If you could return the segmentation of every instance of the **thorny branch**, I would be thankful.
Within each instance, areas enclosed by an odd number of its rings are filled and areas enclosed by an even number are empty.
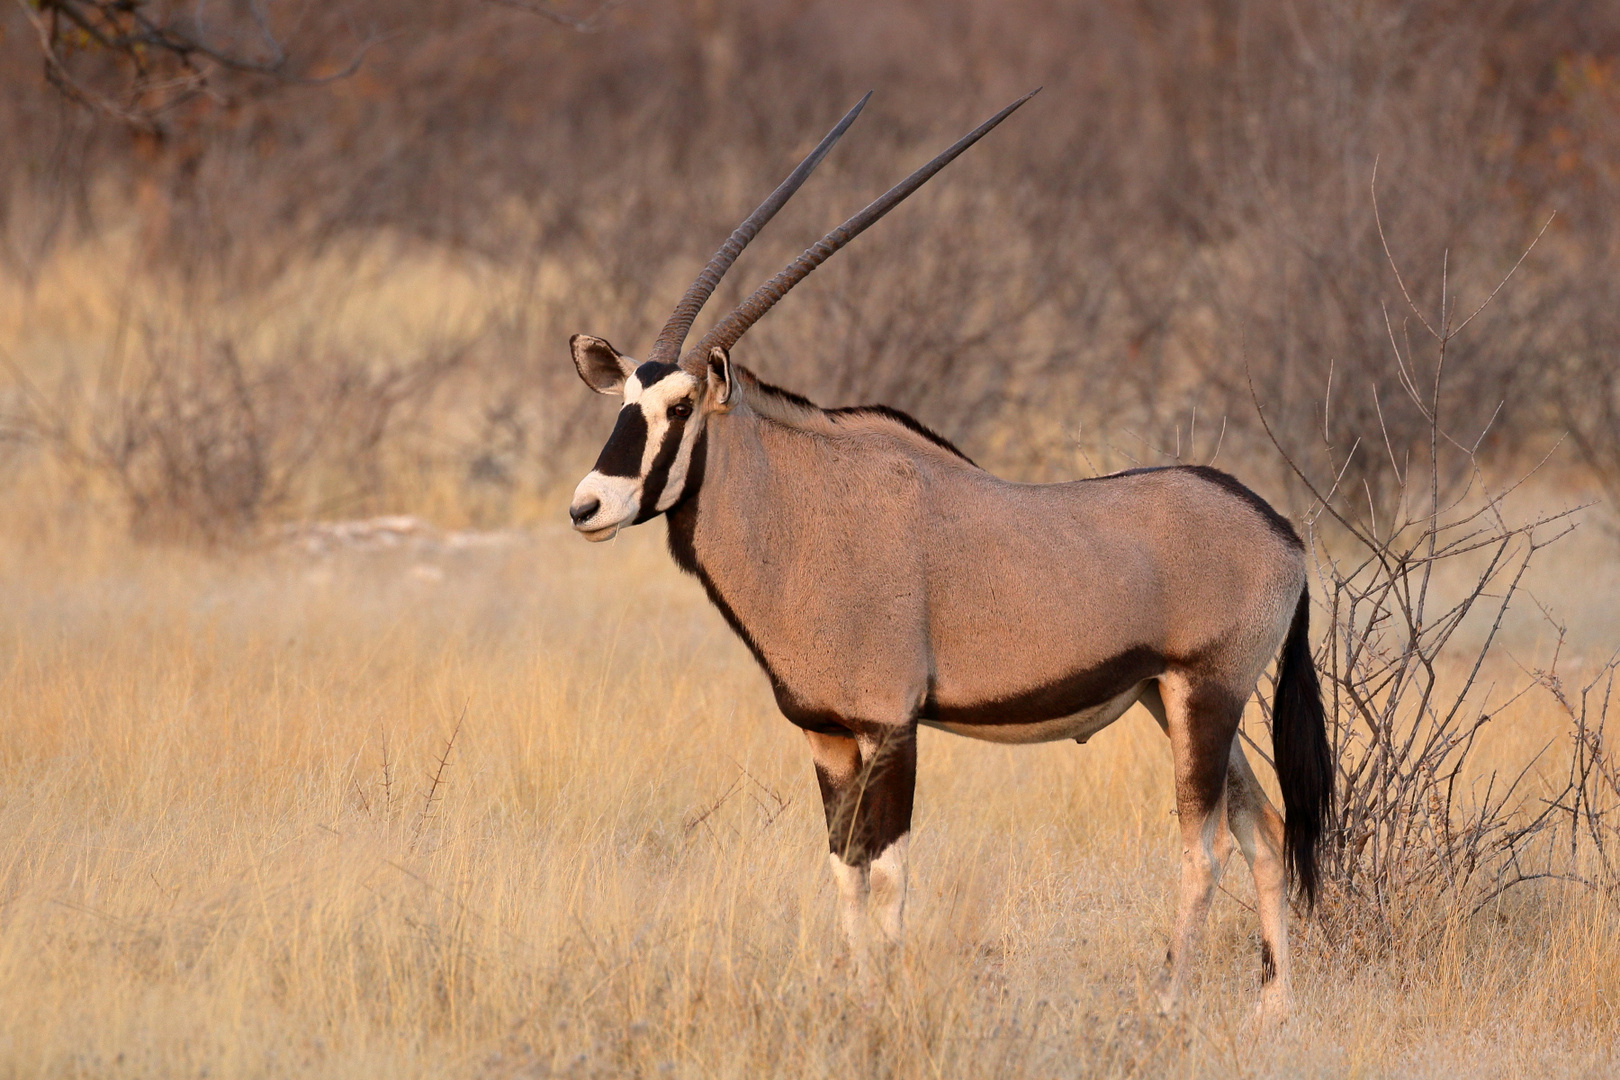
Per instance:
[[[413,833],[412,844],[418,842],[426,829],[445,777],[445,773],[455,744],[464,723],[470,701],[464,707],[447,741],[443,751],[439,757],[428,787],[423,795],[423,804]]]

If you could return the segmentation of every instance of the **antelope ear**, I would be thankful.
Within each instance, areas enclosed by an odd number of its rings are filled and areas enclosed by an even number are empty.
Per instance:
[[[723,347],[715,346],[710,349],[707,361],[707,383],[709,394],[716,405],[726,405],[729,401],[733,388],[732,371],[728,353]]]
[[[606,340],[583,334],[575,334],[570,340],[573,360],[582,380],[593,390],[602,394],[621,394],[627,377],[637,368],[634,360],[621,354]]]

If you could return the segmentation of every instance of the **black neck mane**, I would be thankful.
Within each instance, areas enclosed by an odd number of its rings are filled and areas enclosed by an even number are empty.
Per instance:
[[[975,462],[950,440],[905,412],[887,405],[878,404],[835,408],[822,408],[803,396],[753,377],[752,389],[756,394],[799,409],[822,414],[837,424],[840,418],[877,417],[897,424],[947,451],[976,468]]]

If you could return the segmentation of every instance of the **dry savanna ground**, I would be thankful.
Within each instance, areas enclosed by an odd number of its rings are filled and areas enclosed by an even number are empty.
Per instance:
[[[1523,888],[1490,913],[1368,951],[1304,926],[1297,938],[1297,1014],[1279,1031],[1254,1030],[1258,942],[1244,873],[1227,876],[1188,1007],[1173,1019],[1156,1016],[1149,987],[1165,947],[1176,874],[1167,745],[1140,709],[1085,746],[997,747],[923,733],[909,944],[872,1002],[852,995],[836,941],[819,802],[801,736],[779,716],[750,657],[663,553],[660,523],[592,548],[559,527],[470,536],[436,534],[316,553],[306,539],[223,556],[130,543],[70,515],[5,535],[0,566],[0,1076],[1432,1076],[1615,1075],[1620,916],[1588,891]],[[1551,569],[1543,587],[1607,629],[1614,574],[1601,536]],[[1530,711],[1510,717],[1490,749],[1493,761],[1522,762],[1555,730]],[[1528,628],[1513,644],[1528,659],[1541,646]]]

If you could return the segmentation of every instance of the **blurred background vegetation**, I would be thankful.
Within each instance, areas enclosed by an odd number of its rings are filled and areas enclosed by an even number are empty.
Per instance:
[[[1558,482],[1620,493],[1620,222],[1620,6],[1602,2],[1356,0],[1258,5],[1228,0],[968,0],[544,3],[523,0],[354,0],[312,5],[259,0],[200,6],[157,0],[21,0],[0,11],[0,480],[18,507],[28,491],[70,492],[71,513],[116,514],[141,536],[228,541],[286,519],[404,510],[456,524],[497,525],[548,512],[593,456],[609,420],[570,370],[567,336],[586,330],[640,355],[683,286],[731,228],[864,90],[878,91],[861,122],[723,283],[711,319],[839,220],[995,108],[1037,84],[1046,91],[1005,127],[804,285],[739,346],[739,362],[828,406],[880,400],[912,412],[1003,476],[1042,481],[1177,458],[1226,466],[1293,512],[1308,502],[1259,430],[1256,400],[1290,454],[1338,473],[1377,511],[1395,499],[1405,459],[1426,460],[1429,428],[1394,359],[1411,326],[1391,257],[1423,310],[1473,311],[1552,217],[1552,224],[1498,300],[1449,349],[1440,428],[1508,472],[1555,454]],[[1416,350],[1410,380],[1428,387],[1433,355]],[[1387,256],[1374,217],[1374,162]]]

